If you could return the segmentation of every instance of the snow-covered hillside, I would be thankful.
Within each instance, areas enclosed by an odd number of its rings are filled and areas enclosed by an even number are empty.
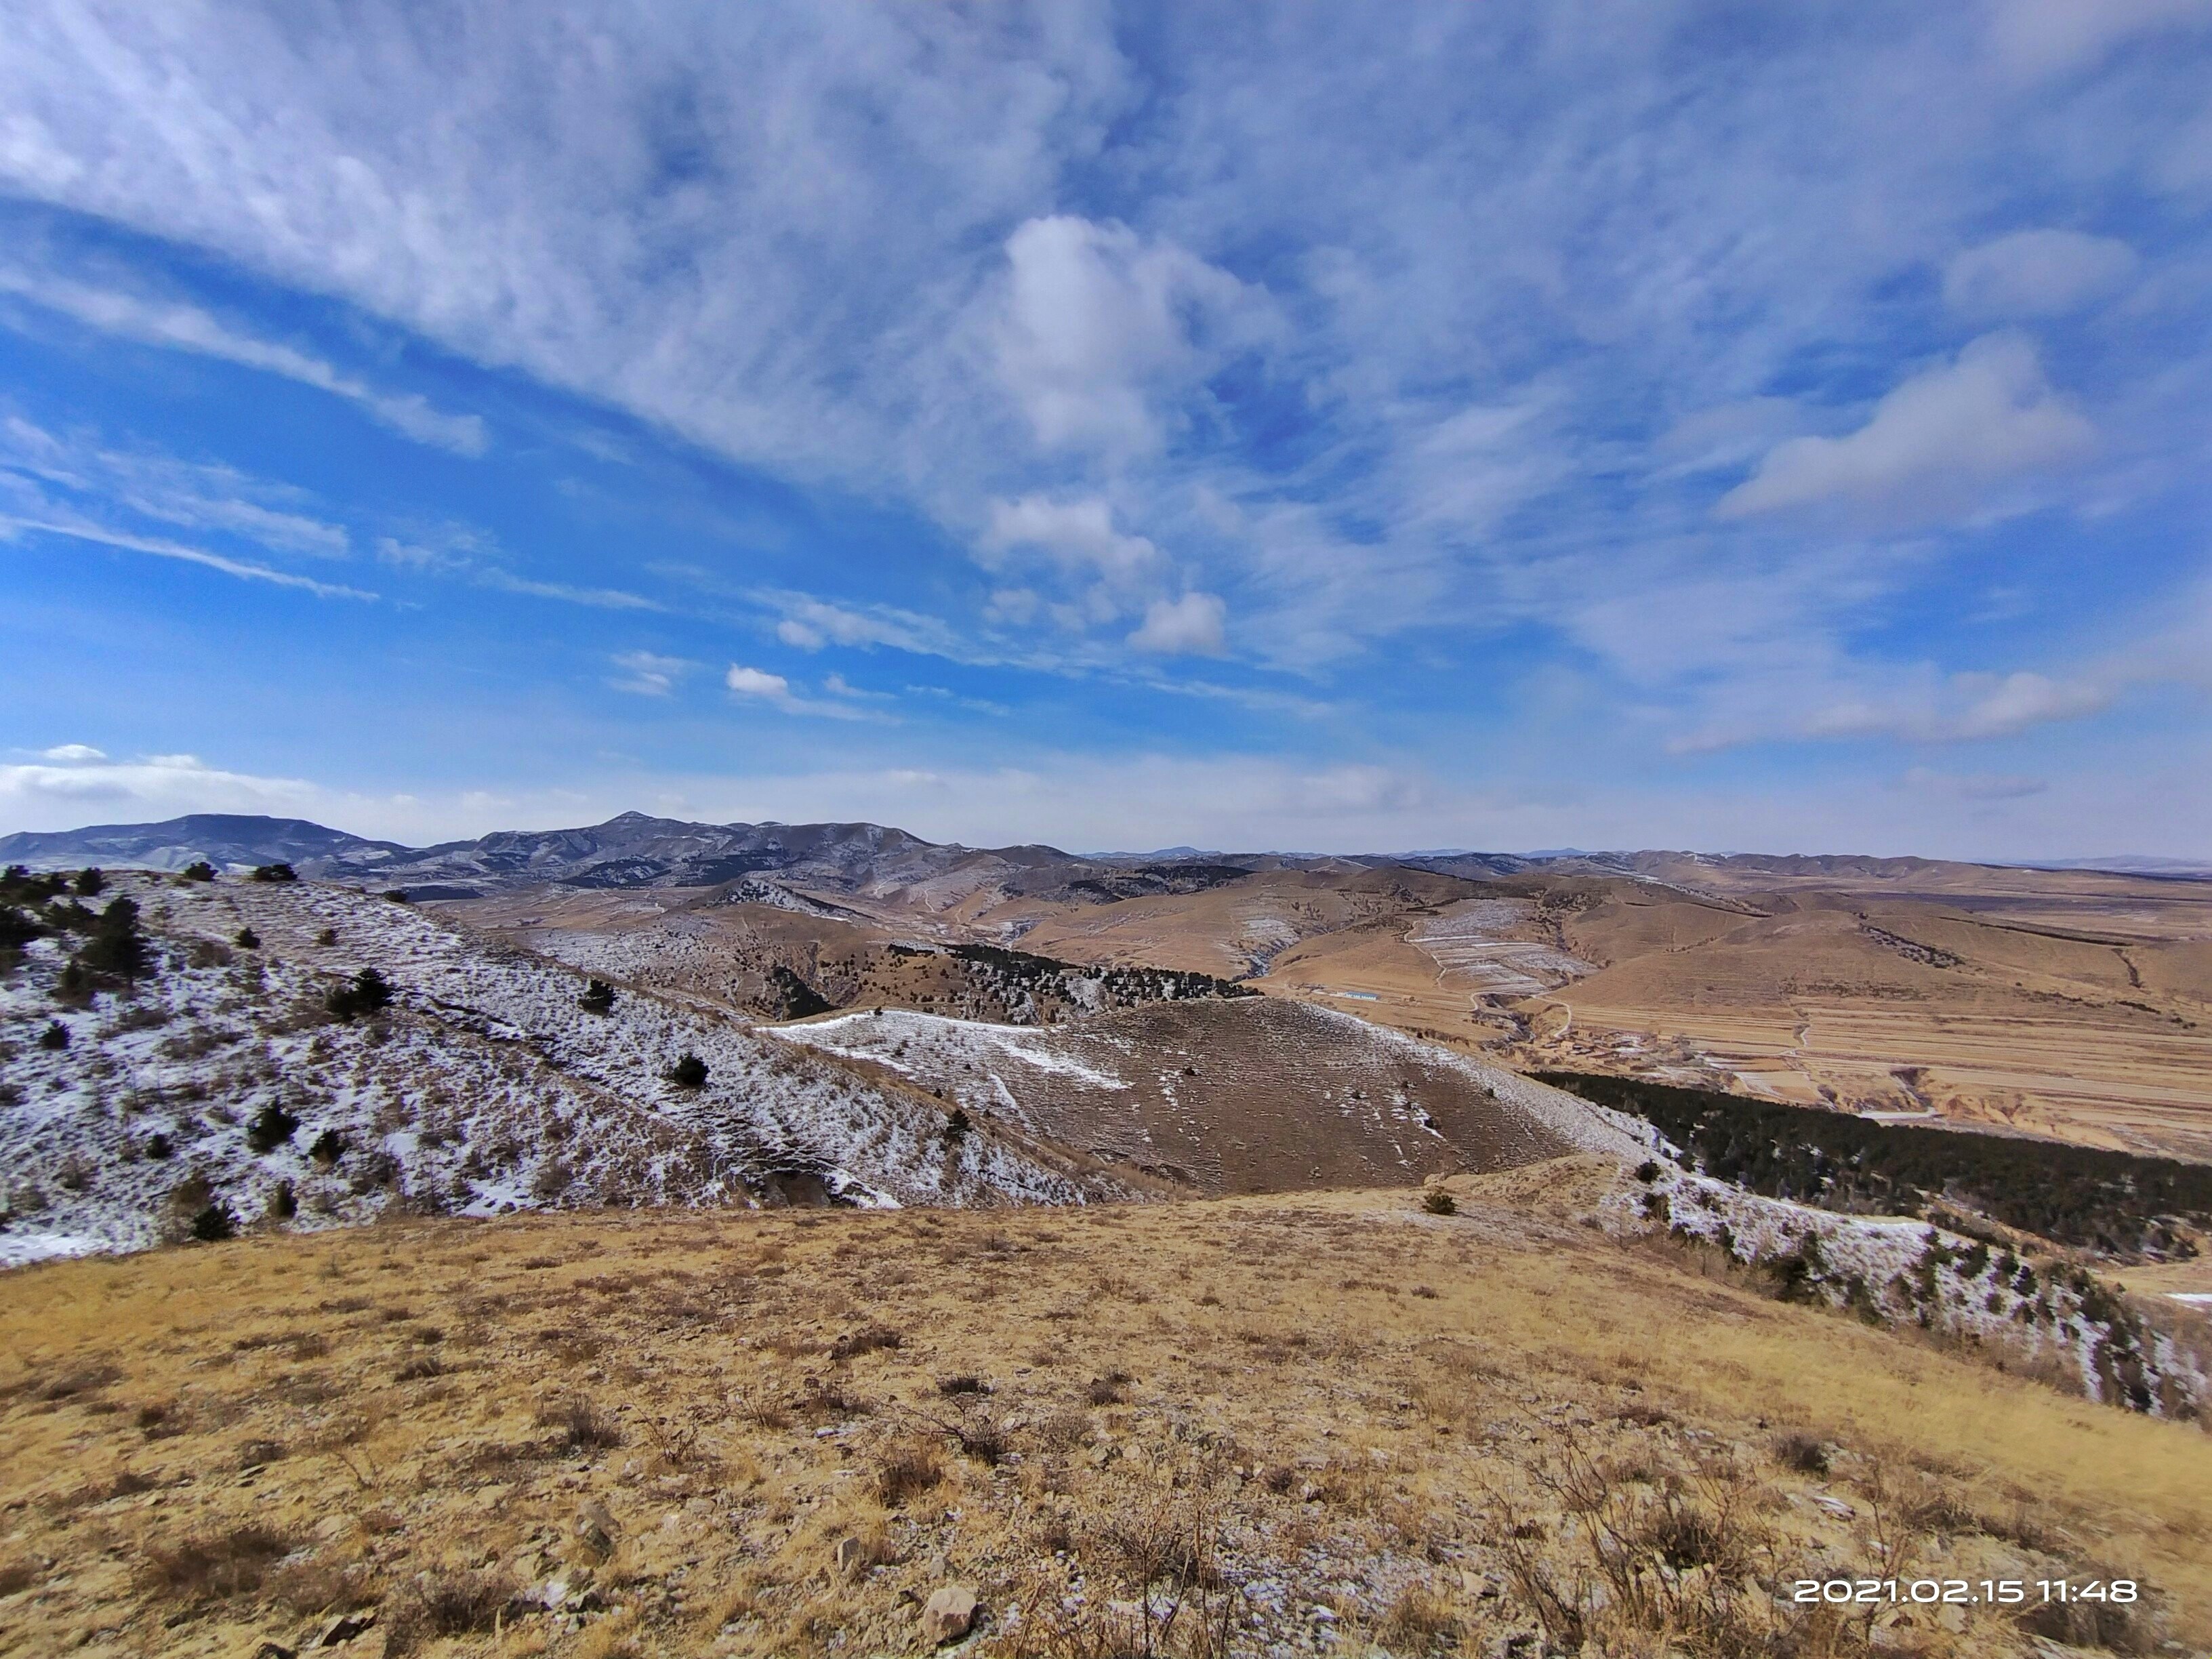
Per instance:
[[[1700,1240],[1778,1276],[1791,1297],[1851,1310],[1875,1324],[1917,1326],[1992,1353],[2018,1369],[2039,1373],[2095,1399],[2158,1416],[2197,1418],[2212,1401],[2212,1377],[2203,1353],[2172,1331],[2158,1328],[2135,1305],[2080,1265],[2048,1254],[2032,1261],[2015,1250],[1904,1218],[1840,1214],[1759,1194],[1655,1158],[1640,1167],[1641,1180],[1620,1185],[1598,1207],[1608,1231],[1631,1233],[1665,1230],[1678,1237]]]
[[[0,1263],[151,1244],[213,1213],[311,1228],[368,1220],[391,1206],[478,1214],[551,1205],[746,1204],[826,1194],[856,1203],[1072,1201],[1117,1191],[1109,1182],[1061,1173],[1048,1152],[985,1133],[950,1139],[936,1103],[766,1039],[738,1018],[623,988],[605,1014],[580,1007],[581,976],[535,956],[476,940],[409,906],[324,884],[189,884],[133,875],[112,888],[137,901],[156,967],[131,991],[71,998],[59,986],[69,938],[35,939],[0,982]],[[397,993],[387,1011],[349,1021],[332,1018],[325,997],[365,968],[377,969]],[[686,1090],[663,1075],[685,1053],[706,1063],[704,1085]]]

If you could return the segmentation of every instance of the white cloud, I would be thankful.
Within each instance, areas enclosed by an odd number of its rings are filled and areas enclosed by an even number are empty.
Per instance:
[[[112,822],[161,818],[195,811],[296,814],[327,797],[313,785],[297,779],[263,777],[208,767],[192,756],[145,756],[131,761],[113,761],[83,745],[64,745],[70,753],[58,764],[0,765],[0,823],[13,828],[60,828],[82,824],[89,811]]]
[[[624,590],[547,581],[520,575],[507,565],[505,551],[487,534],[462,526],[447,526],[404,541],[395,537],[382,537],[375,543],[378,557],[387,564],[420,573],[465,580],[477,586],[605,610],[634,611],[663,611],[668,607],[653,599]]]
[[[495,565],[474,571],[472,578],[477,585],[501,591],[606,610],[659,611],[667,609],[659,602],[624,590],[546,581],[523,577]]]
[[[1146,240],[1125,226],[1060,215],[1030,220],[1006,239],[1007,283],[994,340],[999,373],[1030,422],[1037,439],[1047,447],[1082,447],[1126,457],[1157,449],[1165,439],[1176,391],[1206,374],[1229,350],[1255,339],[1266,326],[1264,302],[1234,276],[1170,242]]]
[[[789,714],[860,720],[876,716],[849,703],[806,698],[797,694],[787,677],[746,665],[732,664],[725,675],[726,684],[734,696],[765,702]]]
[[[13,295],[91,327],[133,340],[202,355],[288,378],[353,403],[383,424],[410,439],[471,456],[483,453],[488,445],[481,417],[444,414],[418,395],[380,391],[307,353],[234,329],[200,307],[174,301],[151,298],[81,283],[51,272],[0,267],[0,293]]]
[[[917,612],[889,606],[859,607],[838,604],[787,590],[763,590],[750,596],[754,602],[782,614],[775,631],[780,641],[798,650],[817,651],[830,644],[860,648],[884,647],[916,654],[941,656],[957,660],[971,659],[975,654],[942,621]]]
[[[1897,737],[1914,741],[1953,742],[2009,738],[2043,725],[2087,717],[2111,707],[2114,694],[2106,687],[2085,682],[2057,680],[2035,672],[2018,672],[2002,675],[1974,673],[1955,675],[1939,696],[1903,699],[1851,701],[1818,710],[1804,725],[1803,735],[1816,738]]]
[[[1018,499],[993,501],[981,550],[990,564],[1002,564],[1008,552],[1025,547],[1040,550],[1070,571],[1093,570],[1115,586],[1128,586],[1152,578],[1164,562],[1159,549],[1148,538],[1115,530],[1109,504],[1096,497],[1063,501],[1030,495]]]
[[[222,465],[183,460],[159,453],[112,446],[83,434],[58,438],[17,415],[0,420],[0,494],[15,499],[24,514],[105,523],[131,517],[248,539],[275,553],[343,560],[350,553],[351,539],[344,527],[313,515],[313,496]],[[54,507],[46,491],[65,496],[74,504],[66,509]]]
[[[608,684],[614,690],[642,696],[668,696],[678,679],[698,665],[683,658],[661,655],[641,650],[617,654],[610,660],[623,672],[620,678],[608,680]]]
[[[2079,459],[2093,447],[2094,431],[2069,400],[2050,387],[2031,343],[2008,332],[1984,337],[1966,348],[1954,362],[1938,365],[1902,383],[1881,398],[1865,426],[1841,438],[1803,437],[1788,441],[1767,453],[1755,474],[1722,498],[1716,510],[1723,520],[1738,518],[1832,502],[1887,521],[1919,521],[1972,513],[1990,505],[1998,488],[2023,476]]]
[[[0,514],[0,533],[31,532],[197,565],[234,577],[310,592],[318,598],[375,600],[377,593],[339,584],[328,583],[162,538],[138,536],[88,523],[38,520]]]
[[[71,764],[80,764],[105,761],[107,757],[103,751],[89,745],[70,744],[50,748],[41,751],[41,757],[52,762]]]
[[[788,701],[790,695],[790,683],[785,677],[733,663],[727,671],[725,681],[731,690],[742,696],[762,697],[778,702]]]
[[[1978,319],[2002,320],[2061,315],[2114,292],[2135,272],[2140,262],[2133,249],[2124,241],[2061,229],[2040,228],[2019,231],[1960,252],[1945,268],[1944,299],[1954,310]]]
[[[1143,623],[1128,636],[1128,643],[1136,649],[1155,653],[1220,655],[1223,652],[1225,607],[1219,597],[1200,592],[1190,592],[1174,600],[1155,600],[1147,608]]]
[[[2001,61],[2020,76],[2039,77],[2086,67],[2131,37],[2168,29],[2202,28],[2212,21],[2212,6],[2204,0],[1996,0],[1989,13],[1992,41]]]

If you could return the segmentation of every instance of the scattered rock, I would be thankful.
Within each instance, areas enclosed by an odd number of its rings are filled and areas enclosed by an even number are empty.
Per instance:
[[[598,1498],[588,1498],[579,1509],[574,1523],[577,1539],[595,1554],[603,1557],[611,1553],[618,1528],[610,1510]]]
[[[1842,1499],[1829,1495],[1815,1495],[1812,1500],[1814,1504],[1829,1514],[1839,1519],[1851,1518],[1856,1513],[1852,1506]]]
[[[324,1628],[313,1645],[325,1648],[335,1647],[350,1641],[370,1628],[376,1620],[374,1609],[341,1615],[334,1619]]]
[[[937,1590],[925,1605],[921,1617],[922,1636],[930,1646],[936,1646],[966,1637],[974,1625],[978,1602],[975,1591],[963,1586],[948,1585]]]
[[[254,1651],[253,1659],[296,1659],[295,1651],[272,1640],[264,1639]]]

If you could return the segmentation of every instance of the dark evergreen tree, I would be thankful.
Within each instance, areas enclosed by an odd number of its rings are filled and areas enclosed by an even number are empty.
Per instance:
[[[247,1145],[256,1154],[265,1154],[289,1141],[300,1124],[300,1120],[276,1103],[272,1103],[264,1107],[248,1130]]]
[[[350,982],[330,991],[325,999],[326,1006],[334,1016],[346,1021],[381,1012],[393,1000],[393,990],[377,969],[371,967],[362,969]]]

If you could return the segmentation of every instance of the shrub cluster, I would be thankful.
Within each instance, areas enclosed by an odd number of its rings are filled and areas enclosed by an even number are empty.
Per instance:
[[[325,997],[325,1006],[333,1017],[346,1021],[380,1012],[393,1001],[393,989],[374,967],[362,969],[351,981],[331,989]]]
[[[1547,1072],[1539,1079],[1650,1121],[1710,1175],[1762,1194],[1844,1212],[1926,1213],[1945,1202],[1978,1212],[1993,1220],[2064,1243],[2118,1255],[2187,1255],[2194,1252],[2173,1225],[2212,1226],[2212,1166],[2043,1141],[1942,1128],[1885,1124],[1849,1114],[1622,1078]]]
[[[73,954],[59,988],[65,999],[83,1000],[94,989],[143,976],[152,966],[152,951],[139,927],[139,908],[134,901],[119,895],[96,913],[80,902],[106,890],[106,880],[98,869],[86,869],[73,879],[57,874],[34,875],[19,864],[0,874],[0,953],[10,956],[34,939],[50,935],[77,934],[84,939]],[[62,897],[66,890],[78,896]]]

